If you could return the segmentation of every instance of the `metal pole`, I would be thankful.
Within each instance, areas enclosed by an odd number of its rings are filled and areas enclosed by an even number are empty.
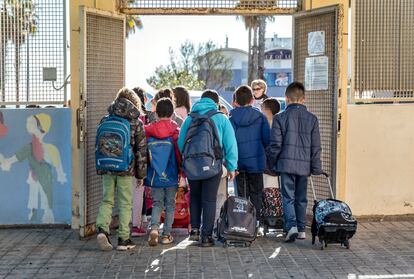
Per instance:
[[[64,59],[63,72],[63,78],[65,82],[67,75],[67,54],[66,49],[67,51],[66,44],[67,36],[66,31],[67,33],[66,26],[66,0],[63,0],[63,55]],[[65,84],[64,87],[64,104],[66,107],[67,103],[67,84]]]
[[[29,99],[30,95],[29,91],[30,87],[30,71],[29,52],[29,48],[30,36],[27,36],[26,45],[26,102],[27,102],[31,101]]]

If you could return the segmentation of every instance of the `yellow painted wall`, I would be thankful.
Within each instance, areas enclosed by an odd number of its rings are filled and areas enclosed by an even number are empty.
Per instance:
[[[348,124],[346,178],[347,183],[346,192],[346,200],[351,207],[355,215],[387,215],[414,214],[414,104],[392,104],[382,105],[377,104],[373,105],[348,105]]]
[[[79,229],[79,199],[80,195],[79,191],[80,177],[80,173],[79,162],[84,159],[81,158],[79,150],[77,147],[77,137],[78,139],[76,120],[76,111],[79,107],[79,74],[80,67],[79,63],[80,59],[80,44],[79,7],[82,6],[108,11],[116,11],[116,0],[79,0],[75,1],[70,1],[70,51],[71,55],[70,60],[71,82],[71,104],[70,106],[72,110],[72,144],[73,148],[72,167],[73,171],[72,202],[72,228]]]

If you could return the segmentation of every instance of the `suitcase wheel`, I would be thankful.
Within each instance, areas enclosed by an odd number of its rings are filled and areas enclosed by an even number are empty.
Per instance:
[[[346,248],[346,249],[350,249],[350,240],[348,239],[346,239],[343,243]]]
[[[245,247],[250,247],[251,246],[251,242],[245,242]]]
[[[320,249],[323,250],[325,250],[323,249],[327,247],[327,242],[325,240],[321,240],[321,245]]]

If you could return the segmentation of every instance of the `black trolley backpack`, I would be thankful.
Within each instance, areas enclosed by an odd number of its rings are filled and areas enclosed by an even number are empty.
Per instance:
[[[311,226],[312,236],[312,244],[315,244],[315,240],[317,235],[321,246],[322,251],[329,243],[338,243],[344,246],[348,249],[350,248],[350,240],[355,233],[357,228],[357,222],[353,216],[350,207],[345,203],[339,200],[334,199],[330,178],[327,173],[323,173],[328,182],[330,193],[332,198],[328,199],[324,199],[317,201],[312,176],[310,178],[310,182],[314,199],[312,228]]]
[[[216,234],[219,241],[223,242],[223,246],[226,247],[230,245],[249,247],[254,240],[256,239],[257,233],[256,209],[250,200],[244,197],[234,196],[229,196],[226,200],[221,208],[219,217],[217,220]],[[228,190],[226,186],[227,194],[228,196]]]

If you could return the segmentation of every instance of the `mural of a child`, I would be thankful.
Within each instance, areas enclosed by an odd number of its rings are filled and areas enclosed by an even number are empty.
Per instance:
[[[46,143],[42,140],[49,131],[52,124],[51,117],[45,113],[39,113],[34,115],[29,116],[26,121],[26,127],[27,131],[32,137],[31,142],[20,148],[13,156],[6,158],[0,153],[0,166],[3,171],[10,171],[13,163],[27,161],[29,165],[29,171],[27,181],[29,188],[29,197],[27,206],[29,210],[28,220],[35,220],[39,218],[39,214],[38,209],[43,210],[42,223],[49,224],[54,223],[54,216],[52,208],[53,204],[53,166],[56,170],[57,176],[57,181],[61,184],[65,184],[67,181],[66,175],[63,169],[59,151],[54,144]]]

